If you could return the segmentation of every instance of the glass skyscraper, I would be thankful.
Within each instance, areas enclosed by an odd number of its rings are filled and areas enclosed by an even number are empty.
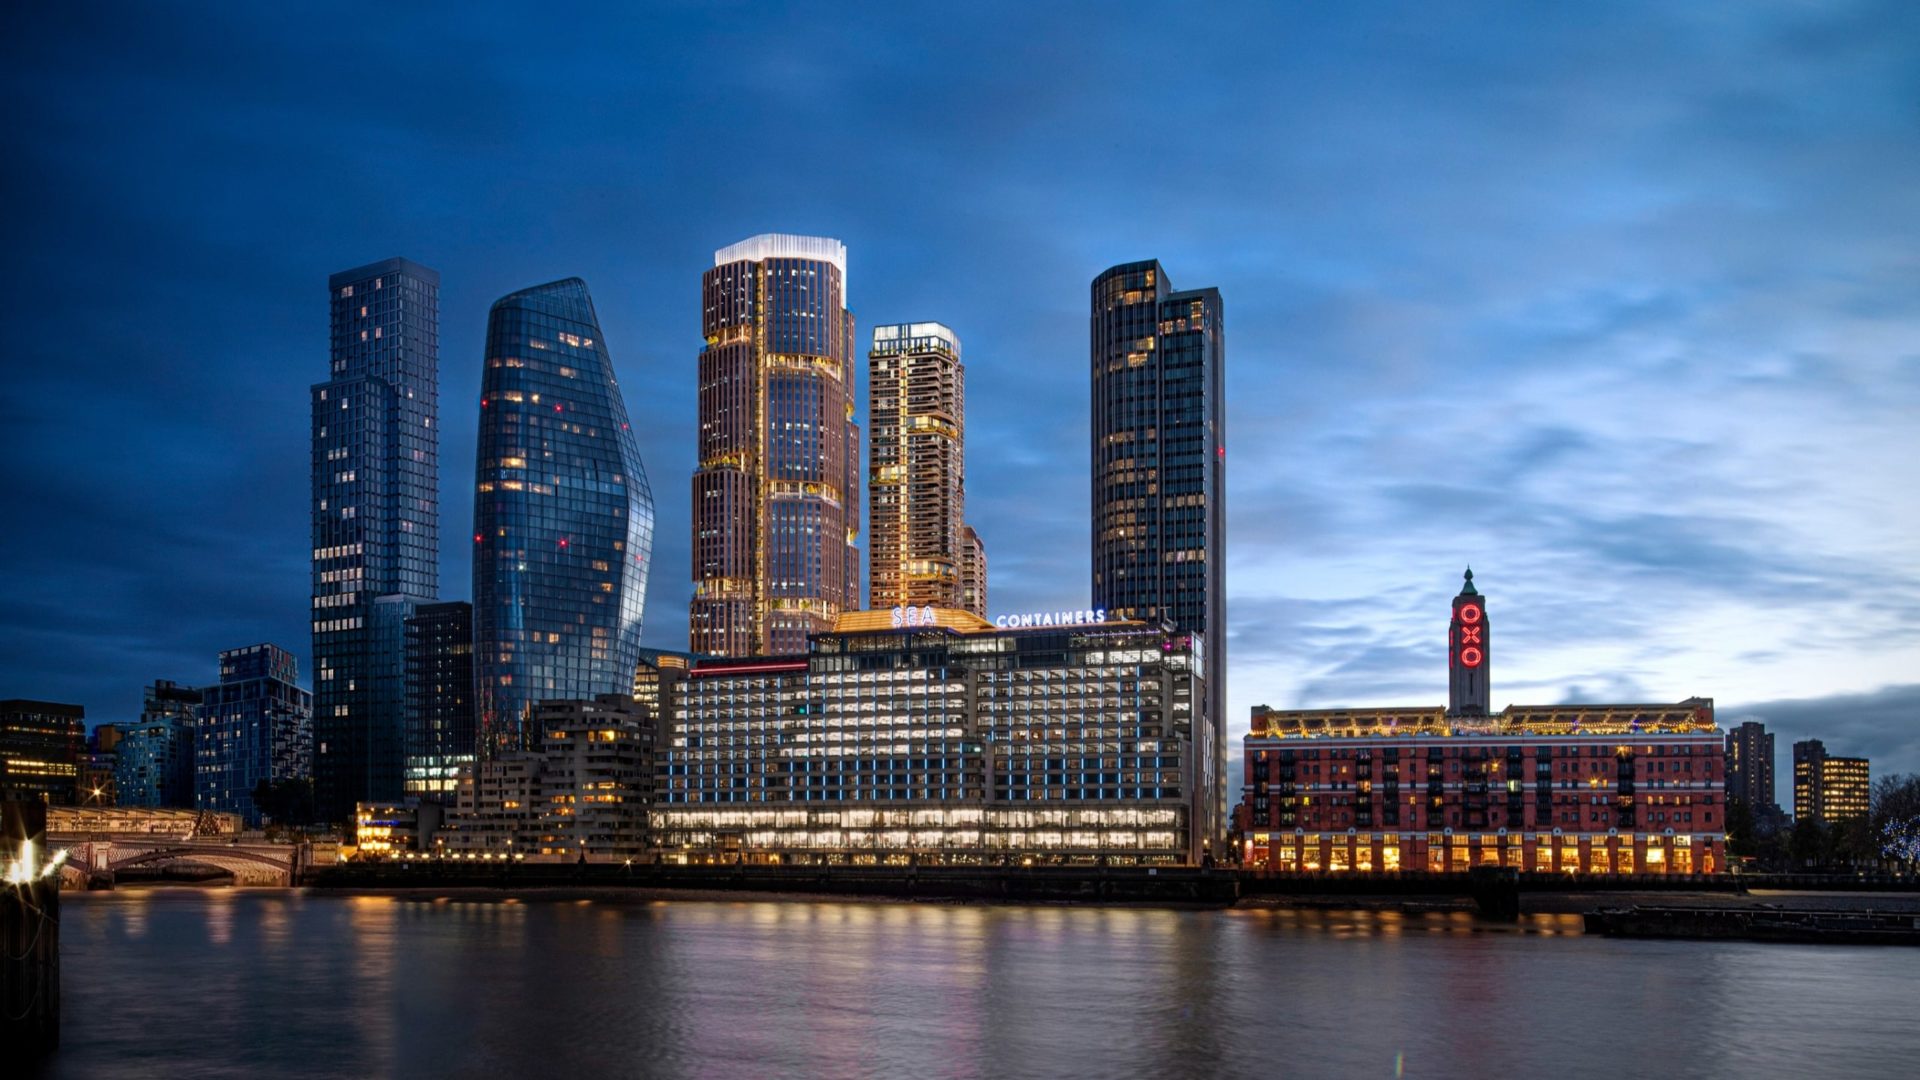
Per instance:
[[[198,809],[237,813],[250,825],[259,825],[262,815],[253,802],[253,792],[260,781],[277,782],[311,776],[314,759],[313,695],[298,686],[298,660],[288,651],[269,643],[220,652],[220,683],[203,689],[195,746],[195,804]]]
[[[853,418],[856,402],[852,315],[845,305],[846,247],[833,239],[766,233],[719,250],[702,279],[704,345],[698,360],[698,465],[692,485],[694,597],[689,608],[690,650],[727,657],[805,652],[809,635],[831,629],[836,614],[859,603],[859,432]]]
[[[538,701],[630,692],[638,660],[654,520],[653,505],[644,467],[586,284],[572,278],[511,293],[492,305],[486,341],[477,454],[473,571],[473,639],[480,754],[488,756],[526,746],[530,708]]]
[[[1220,843],[1226,822],[1224,499],[1224,344],[1221,296],[1216,288],[1175,291],[1157,260],[1117,265],[1093,279],[1091,293],[1092,604],[1126,618],[1166,620],[1203,638],[1210,729],[1196,734],[1195,746],[1209,773],[1201,781],[1212,792],[1211,820],[1196,823],[1200,835]]]
[[[438,595],[438,273],[398,257],[330,277],[331,379],[312,387],[312,645],[315,670],[315,799],[322,820],[347,821],[357,801],[391,801],[401,798],[404,712],[399,643],[408,604]],[[376,598],[400,598],[376,610]]]
[[[161,679],[145,689],[142,714],[137,724],[125,726],[114,749],[117,806],[191,808],[194,804],[195,734],[204,695],[198,690]]]
[[[463,601],[420,605],[405,625],[405,653],[407,724],[405,796],[443,803],[453,803],[458,769],[473,762],[478,744],[474,707],[473,606]]]
[[[869,608],[934,606],[986,614],[984,551],[977,533],[965,524],[965,375],[958,335],[939,322],[876,326],[869,355]]]

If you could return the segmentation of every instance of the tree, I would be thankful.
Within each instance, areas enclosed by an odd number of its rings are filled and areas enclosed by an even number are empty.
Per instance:
[[[1728,854],[1748,858],[1755,854],[1754,815],[1744,799],[1729,798],[1726,803],[1725,820]]]
[[[1787,851],[1790,859],[1796,869],[1804,869],[1823,864],[1828,856],[1829,843],[1826,829],[1820,822],[1809,817],[1803,817],[1796,820],[1788,840]]]
[[[1863,815],[1830,822],[1826,831],[1829,848],[1829,862],[1834,866],[1855,867],[1872,864],[1877,861],[1877,845],[1874,840],[1870,819]]]
[[[254,804],[273,824],[283,826],[313,824],[315,816],[315,807],[312,781],[306,777],[280,781],[261,780],[252,793]]]
[[[1870,796],[1870,838],[1874,855],[1891,864],[1897,870],[1912,871],[1920,861],[1920,774],[1892,774],[1875,781]]]

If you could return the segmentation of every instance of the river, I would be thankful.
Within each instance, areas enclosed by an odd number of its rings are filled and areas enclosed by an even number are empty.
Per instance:
[[[267,890],[149,889],[63,897],[63,1045],[46,1069],[56,1077],[779,1077],[1553,1077],[1901,1077],[1920,1069],[1920,949],[1607,940],[1580,936],[1578,916],[1537,916],[1508,928],[1453,915],[813,902],[440,902]]]

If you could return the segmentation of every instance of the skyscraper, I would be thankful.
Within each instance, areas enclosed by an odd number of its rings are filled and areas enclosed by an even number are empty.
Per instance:
[[[846,248],[834,239],[767,234],[720,249],[702,280],[704,345],[699,356],[698,467],[692,479],[694,597],[689,607],[691,650],[730,657],[804,652],[809,634],[827,631],[840,611],[858,604],[859,450],[853,358],[854,319],[845,302]]]
[[[587,286],[572,277],[512,293],[493,304],[488,320],[477,454],[473,572],[474,666],[481,755],[524,748],[533,703],[629,691],[638,659],[654,520],[649,484]]]
[[[876,326],[869,356],[869,608],[880,609],[898,606],[960,608],[985,616],[984,553],[977,534],[965,524],[965,387],[958,335],[938,322]]]
[[[438,273],[398,257],[331,276],[331,379],[312,387],[312,643],[315,672],[315,798],[322,820],[347,821],[357,801],[395,800],[401,796],[403,703],[398,655],[392,651],[404,613],[393,604],[376,611],[375,598],[394,596],[409,601],[430,600],[437,595],[438,553],[437,415]]]
[[[195,735],[203,693],[164,679],[146,687],[140,722],[126,726],[114,750],[117,806],[190,808],[194,805]]]
[[[276,782],[311,777],[314,761],[313,696],[298,686],[298,661],[290,651],[265,643],[219,653],[220,679],[218,684],[203,689],[195,745],[195,804],[198,809],[237,813],[251,826],[261,823],[261,813],[252,801],[255,788],[261,781]]]
[[[1222,300],[1217,288],[1176,291],[1156,260],[1117,265],[1093,279],[1091,293],[1092,605],[1127,618],[1162,619],[1202,637],[1210,729],[1195,735],[1203,782],[1213,793],[1211,820],[1195,825],[1216,843],[1224,834],[1226,815],[1225,663],[1226,659],[1224,460],[1224,341]]]
[[[1762,723],[1748,720],[1729,731],[1726,738],[1727,766],[1727,798],[1742,800],[1755,815],[1775,807],[1775,740]]]
[[[478,744],[474,705],[473,606],[463,601],[420,605],[406,624],[405,654],[407,721],[405,796],[448,804],[453,803],[458,770],[473,762]]]

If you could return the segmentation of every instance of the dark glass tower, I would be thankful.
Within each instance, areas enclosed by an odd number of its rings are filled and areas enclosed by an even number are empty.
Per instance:
[[[312,640],[315,681],[315,798],[322,820],[348,821],[356,801],[391,801],[401,798],[404,707],[397,640],[407,604],[436,597],[438,565],[437,409],[438,273],[397,257],[331,276],[331,379],[312,387]],[[384,596],[403,600],[376,610],[374,601]]]
[[[526,746],[530,708],[538,701],[630,692],[638,659],[654,517],[648,482],[586,284],[576,277],[512,293],[493,304],[489,318],[477,453],[473,572],[474,663],[480,754],[488,756]]]
[[[1222,301],[1217,288],[1175,291],[1156,260],[1116,265],[1093,280],[1091,294],[1092,605],[1123,617],[1167,620],[1178,628],[1201,635],[1207,701],[1205,723],[1195,725],[1195,787],[1211,795],[1198,800],[1195,834],[1219,846],[1226,820],[1224,405],[1224,343]]]
[[[420,605],[406,624],[405,668],[406,674],[407,730],[405,796],[452,804],[458,769],[473,762],[477,745],[474,702],[473,606],[463,601]]]

